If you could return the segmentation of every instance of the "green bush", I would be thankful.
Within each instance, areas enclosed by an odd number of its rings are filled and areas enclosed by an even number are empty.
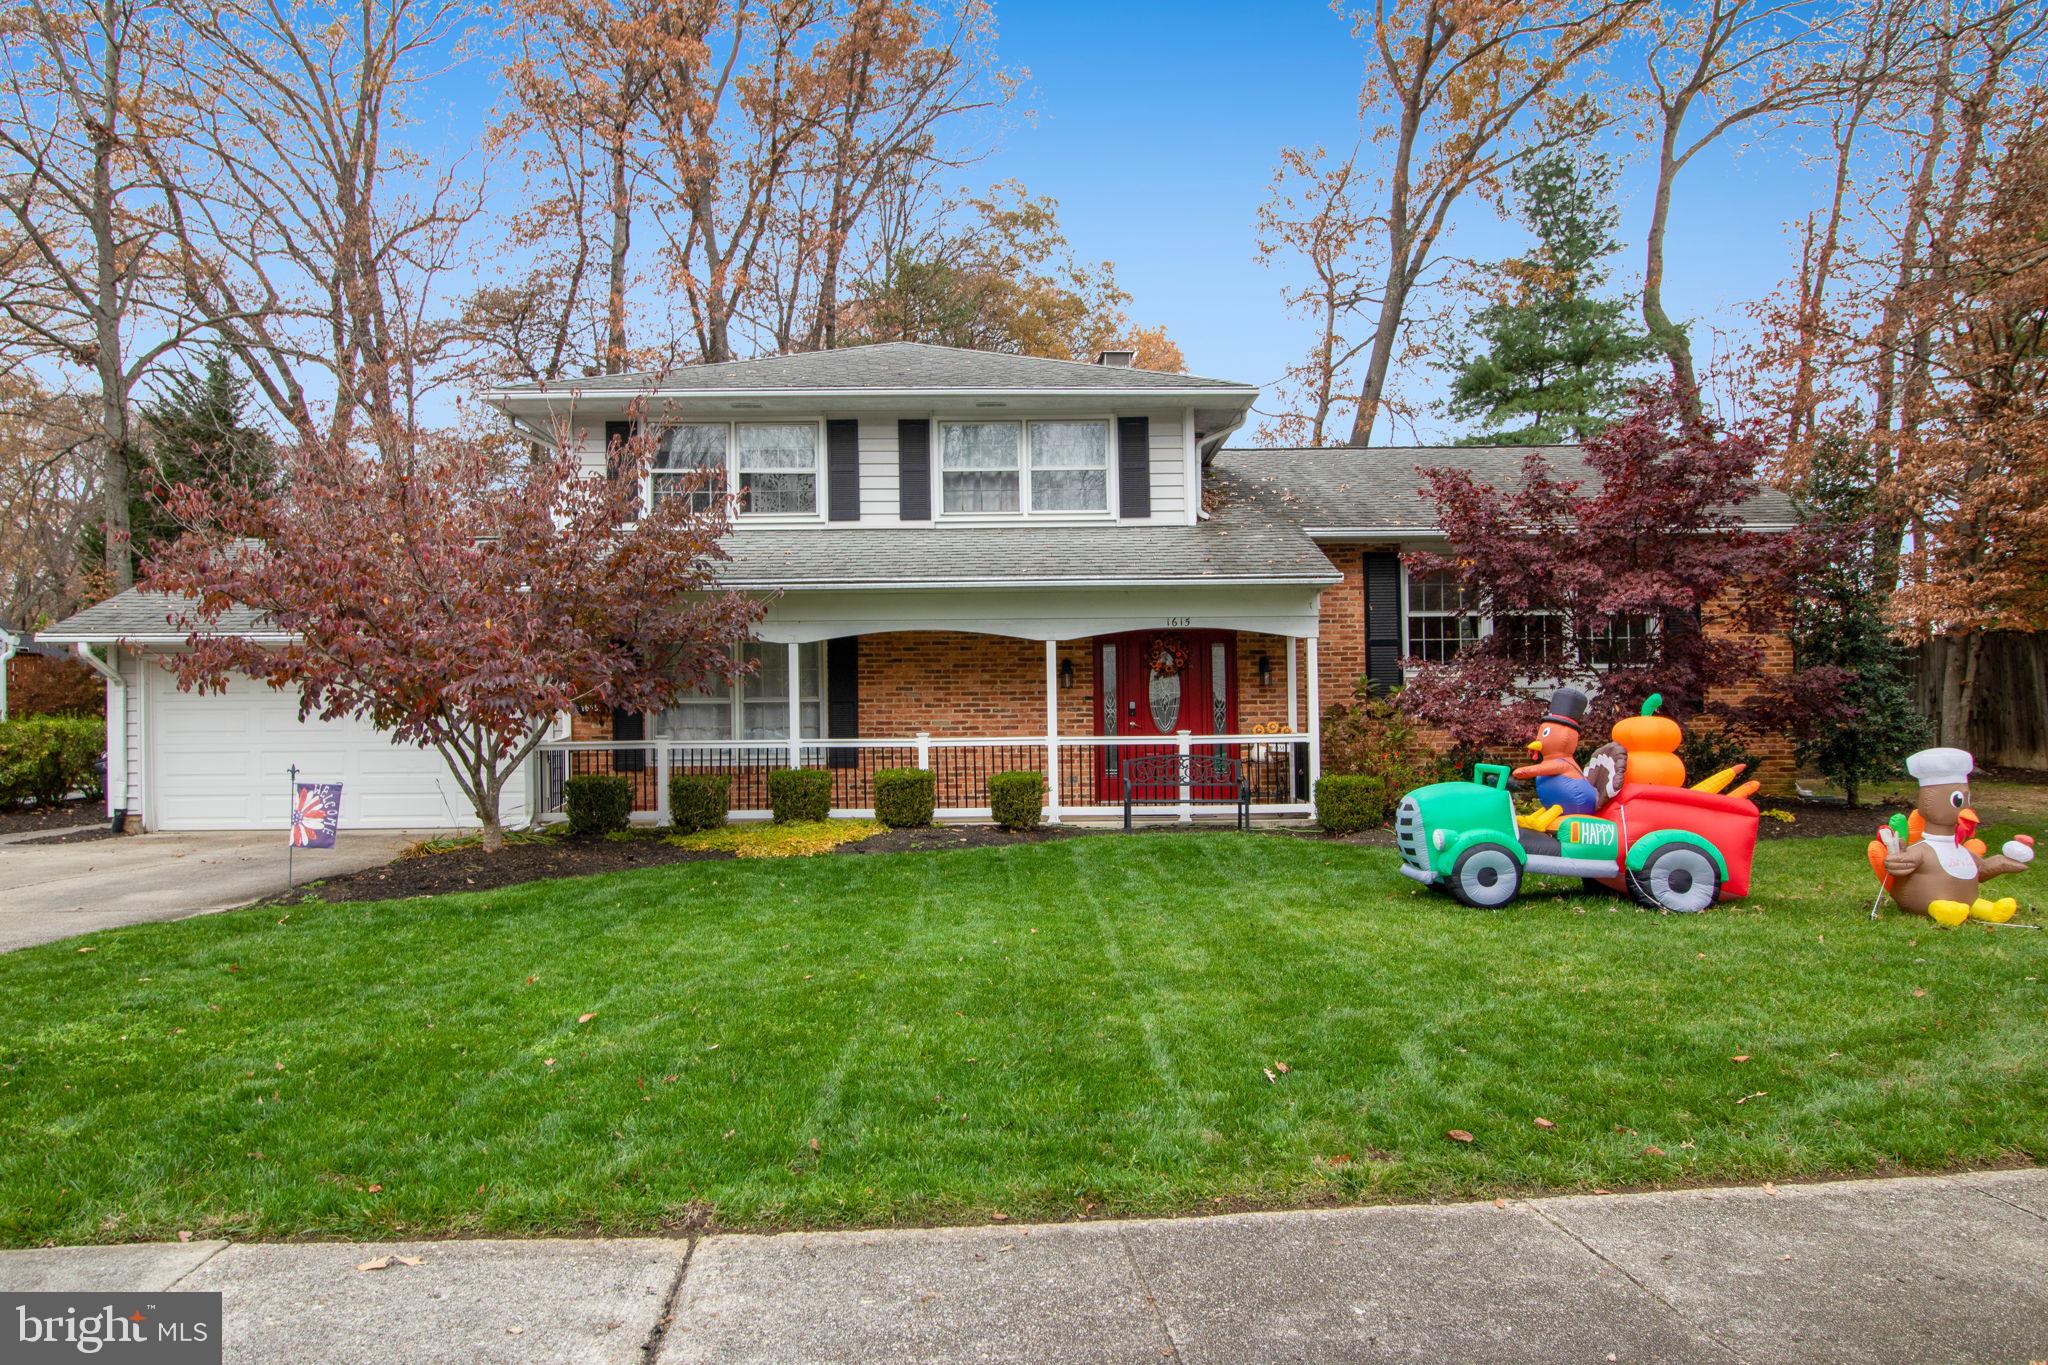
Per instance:
[[[722,773],[674,773],[669,780],[669,802],[672,825],[677,832],[687,833],[717,828],[726,822],[730,807],[731,775]]]
[[[578,775],[568,778],[564,785],[564,797],[570,833],[577,837],[594,838],[625,829],[629,826],[632,804],[632,781],[627,776],[608,773]]]
[[[1376,696],[1362,679],[1352,704],[1328,707],[1323,723],[1323,771],[1327,774],[1360,774],[1379,777],[1396,797],[1408,790],[1469,771],[1469,755],[1439,755],[1422,742],[1396,697]]]
[[[1391,792],[1381,777],[1361,774],[1326,774],[1317,781],[1314,794],[1317,820],[1326,832],[1336,835],[1350,834],[1382,826],[1389,820],[1400,793]]]
[[[1037,828],[1041,821],[1045,781],[1042,774],[1032,771],[1015,771],[992,774],[988,779],[987,788],[993,819],[998,826],[1008,830],[1022,831]]]
[[[12,808],[32,801],[44,804],[59,802],[72,790],[80,790],[90,799],[102,794],[102,773],[98,765],[106,750],[105,724],[102,718],[37,715],[0,723],[0,808]]]
[[[772,819],[778,823],[822,821],[829,817],[832,788],[832,773],[821,769],[780,769],[769,772],[768,783]]]
[[[935,807],[935,778],[932,771],[918,768],[885,768],[877,771],[874,780],[876,818],[891,828],[920,828],[931,824]]]

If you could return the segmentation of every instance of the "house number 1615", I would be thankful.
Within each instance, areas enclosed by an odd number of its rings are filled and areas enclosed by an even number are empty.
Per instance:
[[[1191,627],[1194,619],[1190,617],[1173,617],[1167,618],[1166,625],[1170,627],[1181,628]]]

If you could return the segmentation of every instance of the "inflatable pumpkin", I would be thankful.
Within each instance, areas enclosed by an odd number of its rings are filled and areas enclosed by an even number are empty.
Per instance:
[[[1640,715],[1616,721],[1611,737],[1627,751],[1626,776],[1629,782],[1680,787],[1685,786],[1685,768],[1676,751],[1682,740],[1681,726],[1669,717],[1656,714],[1662,704],[1661,694],[1653,693],[1643,702]]]

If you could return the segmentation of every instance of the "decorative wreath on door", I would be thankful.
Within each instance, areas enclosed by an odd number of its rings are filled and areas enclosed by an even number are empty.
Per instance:
[[[1188,665],[1190,654],[1189,646],[1183,637],[1176,634],[1155,636],[1151,643],[1148,658],[1148,665],[1153,673],[1162,676],[1174,676],[1180,674]]]

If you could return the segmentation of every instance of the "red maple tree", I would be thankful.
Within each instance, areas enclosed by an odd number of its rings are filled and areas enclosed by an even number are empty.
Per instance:
[[[618,453],[615,478],[590,476],[566,441],[549,448],[517,438],[413,435],[402,458],[379,458],[346,444],[302,443],[282,452],[280,492],[270,496],[184,486],[172,491],[172,511],[190,530],[148,564],[146,587],[195,599],[172,619],[190,632],[190,649],[170,660],[182,689],[220,689],[234,672],[300,691],[302,716],[366,719],[395,740],[438,750],[482,826],[486,848],[499,846],[502,790],[560,714],[583,708],[658,709],[713,677],[735,674],[736,648],[761,610],[753,599],[712,590],[727,516],[722,506],[693,510],[695,498],[668,498],[644,513],[637,498],[645,439]],[[240,606],[260,613],[264,639],[221,629],[222,616]]]
[[[1449,571],[1464,591],[1468,616],[1493,620],[1492,634],[1464,643],[1448,662],[1419,662],[1400,699],[1408,713],[1464,748],[1487,749],[1519,743],[1531,733],[1552,687],[1570,682],[1590,693],[1589,735],[1636,708],[1650,692],[1661,692],[1681,719],[1714,709],[1726,720],[1737,720],[1722,690],[1755,680],[1760,650],[1741,634],[1709,634],[1703,623],[1717,615],[1748,633],[1772,628],[1780,609],[1779,579],[1787,538],[1745,531],[1739,509],[1753,497],[1764,444],[1753,432],[1724,432],[1690,416],[1673,387],[1640,389],[1632,413],[1584,445],[1588,478],[1567,477],[1540,448],[1526,456],[1517,487],[1497,488],[1456,467],[1421,471],[1449,543],[1442,551],[1405,557],[1415,574]]]

